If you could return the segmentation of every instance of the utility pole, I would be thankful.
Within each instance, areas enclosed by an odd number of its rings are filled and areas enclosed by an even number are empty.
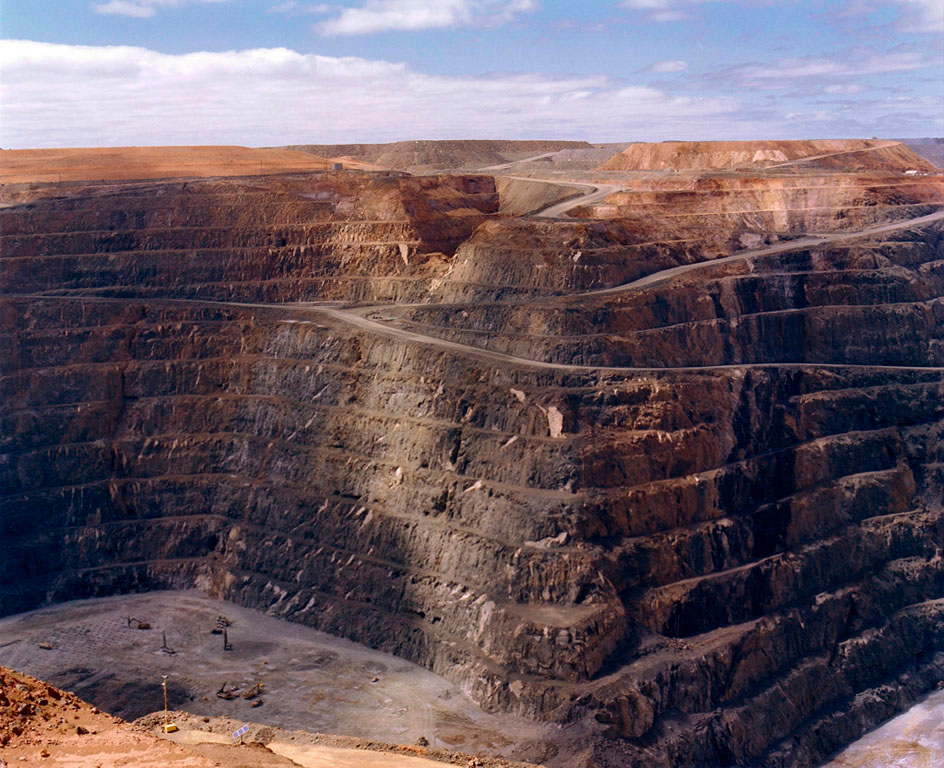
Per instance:
[[[169,722],[167,691],[167,675],[162,675],[162,683],[164,706],[164,723],[163,727],[164,733],[172,733],[178,730],[176,724]]]

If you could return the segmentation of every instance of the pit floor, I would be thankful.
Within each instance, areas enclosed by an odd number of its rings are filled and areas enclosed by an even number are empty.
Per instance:
[[[926,697],[898,716],[889,720],[874,730],[865,735],[838,754],[821,768],[939,768],[944,765],[944,690],[938,690]]]
[[[338,734],[408,745],[423,737],[433,746],[489,755],[512,755],[524,744],[546,741],[557,728],[512,717],[485,713],[473,701],[445,679],[397,657],[191,591],[164,591],[70,602],[0,619],[0,664],[70,690],[109,713],[132,719],[163,708],[161,677],[166,674],[170,709],[183,709],[198,715],[221,716],[287,728]],[[243,693],[256,683],[263,683],[262,705],[255,708],[240,696],[228,701],[214,695],[224,682]],[[233,650],[223,651],[223,636],[210,633],[221,614],[233,622],[226,632]],[[129,628],[128,616],[150,623],[151,629]],[[161,651],[164,635],[173,655]]]

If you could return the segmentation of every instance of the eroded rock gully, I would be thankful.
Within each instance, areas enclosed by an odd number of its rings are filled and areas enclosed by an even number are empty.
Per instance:
[[[609,219],[542,222],[501,218],[491,178],[315,174],[260,179],[101,185],[0,210],[2,225],[2,486],[0,615],[73,598],[188,585],[402,655],[456,680],[484,706],[563,723],[558,763],[604,766],[810,765],[907,704],[944,675],[942,252],[941,223],[720,264],[663,283],[611,295],[573,295],[729,253],[734,245],[782,237],[743,217],[720,229],[702,220],[660,220],[651,210]],[[907,218],[934,209],[940,177],[868,218],[844,195],[817,227]],[[389,304],[348,314],[332,306],[279,303],[324,301]]]

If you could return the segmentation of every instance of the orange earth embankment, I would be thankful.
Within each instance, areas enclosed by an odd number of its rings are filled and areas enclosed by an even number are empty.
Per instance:
[[[133,180],[163,178],[232,176],[319,171],[330,169],[333,162],[342,162],[345,168],[362,168],[365,164],[348,160],[334,160],[299,151],[276,149],[259,149],[237,146],[171,146],[165,147],[66,148],[48,149],[0,150],[0,183],[112,180]]]

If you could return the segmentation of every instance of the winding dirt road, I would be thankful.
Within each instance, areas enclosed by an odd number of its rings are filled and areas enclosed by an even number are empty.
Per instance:
[[[584,183],[517,176],[505,176],[508,178],[523,181],[542,183],[569,188],[576,188],[585,190],[584,194],[576,198],[570,198],[529,214],[530,217],[547,218],[563,218],[568,211],[578,206],[587,205],[600,201],[611,194],[623,189],[623,185],[599,183],[588,184]]]
[[[685,273],[721,264],[763,257],[815,247],[835,242],[861,238],[908,228],[922,226],[944,218],[944,208],[936,212],[912,219],[875,226],[856,231],[809,236],[757,249],[740,252],[714,260],[678,266],[660,271],[623,285],[590,291],[582,295],[591,296],[610,295],[638,289],[666,281]]]
[[[765,167],[766,170],[792,166],[810,162],[823,158],[881,150],[896,146],[902,146],[902,142],[887,142],[878,146],[868,147],[852,150],[844,150],[816,155],[809,156],[793,160],[771,165]]]
[[[871,365],[837,363],[753,363],[676,367],[622,367],[590,366],[548,362],[503,353],[426,335],[396,327],[365,316],[369,312],[391,307],[386,305],[348,309],[332,306],[307,304],[296,308],[314,311],[369,332],[378,333],[415,343],[424,344],[500,363],[565,371],[651,372],[665,370],[685,372],[727,369],[764,368],[773,365],[790,368],[799,368],[811,365],[830,368],[884,370],[944,370],[940,367]],[[944,219],[944,208],[934,213],[911,219],[874,226],[854,232],[812,236],[738,253],[718,259],[668,268],[622,285],[576,294],[568,298],[578,299],[582,296],[614,295],[638,290],[668,281],[683,274],[714,267],[720,264],[759,258],[818,246],[829,243],[861,238],[924,225]],[[579,198],[548,208],[545,212],[579,202]],[[584,197],[610,193],[597,190]],[[244,305],[270,307],[283,305]]]
[[[511,161],[495,165],[479,168],[477,172],[485,173],[504,170],[512,167],[516,165],[535,161],[551,157],[557,154],[561,150],[555,150],[523,158],[519,160]]]
[[[254,309],[279,310],[308,313],[325,317],[365,331],[462,354],[496,363],[569,372],[652,373],[662,371],[690,372],[733,369],[767,368],[774,366],[785,368],[800,368],[814,366],[821,368],[902,371],[944,371],[944,367],[880,365],[808,362],[786,363],[744,363],[696,366],[635,367],[599,366],[558,363],[521,357],[406,330],[365,316],[369,312],[393,308],[401,305],[377,305],[368,307],[346,308],[339,302],[260,303],[158,298],[152,299],[126,298],[133,302],[162,303],[172,302],[198,306],[217,305]],[[584,296],[614,295],[642,289],[694,271],[712,268],[719,264],[763,257],[803,249],[834,242],[849,240],[925,225],[944,219],[944,208],[933,213],[911,219],[879,225],[849,233],[810,236],[788,242],[742,252],[718,259],[668,268],[622,285],[557,298],[576,300]],[[111,297],[64,296],[52,294],[7,294],[14,298],[62,299],[80,301],[116,301]],[[584,197],[609,193],[596,189]],[[309,322],[290,319],[285,322]],[[551,206],[545,213],[559,207]],[[573,199],[565,205],[574,205]]]

